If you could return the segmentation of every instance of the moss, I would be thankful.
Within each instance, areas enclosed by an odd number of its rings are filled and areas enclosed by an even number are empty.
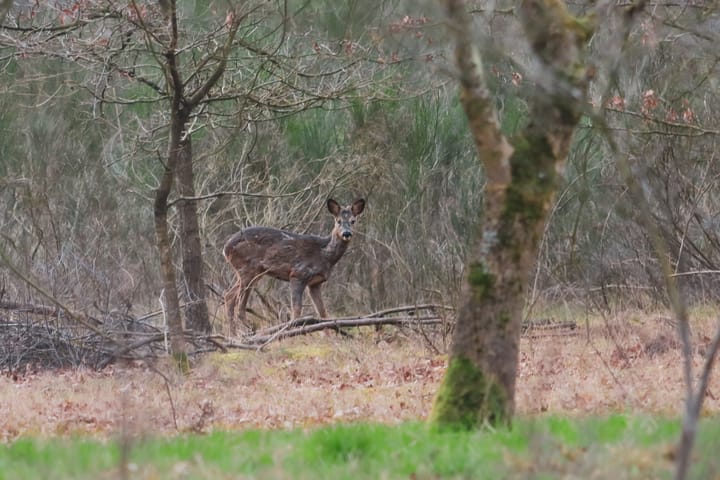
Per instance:
[[[174,361],[180,372],[185,375],[189,374],[190,370],[190,366],[189,359],[186,352],[174,352],[172,355]]]
[[[580,43],[584,43],[590,40],[590,39],[594,34],[597,28],[598,22],[597,14],[591,13],[590,15],[578,17],[567,16],[566,21],[566,28],[574,32]]]
[[[468,359],[462,356],[451,358],[444,378],[436,396],[429,422],[434,427],[461,430],[468,430],[481,427],[486,424],[494,425],[509,422],[507,411],[507,397],[500,385],[491,379]]]
[[[597,26],[597,18],[595,14],[579,17],[573,16],[568,10],[565,2],[558,0],[546,0],[545,7],[551,15],[551,17],[560,21],[566,30],[572,31],[578,38],[580,42],[585,42],[592,36]]]
[[[508,217],[529,220],[538,220],[544,218],[547,202],[556,189],[556,181],[555,162],[551,147],[543,134],[515,138],[513,142],[514,151],[510,160],[512,171],[512,182],[508,190],[504,214]]]
[[[298,346],[287,347],[282,350],[283,353],[292,359],[321,358],[328,358],[333,351],[333,349],[328,345],[296,345]]]
[[[493,275],[487,271],[482,263],[478,262],[474,262],[469,265],[468,274],[468,281],[475,295],[479,298],[484,298],[488,297],[495,283],[495,279]]]

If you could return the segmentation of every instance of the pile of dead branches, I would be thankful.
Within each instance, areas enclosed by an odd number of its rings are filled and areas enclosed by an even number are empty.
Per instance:
[[[0,371],[16,371],[26,369],[37,369],[79,367],[99,368],[122,356],[115,355],[121,346],[132,341],[139,336],[158,335],[161,331],[156,326],[134,319],[129,315],[112,312],[97,318],[59,308],[41,305],[9,302],[0,302]],[[142,346],[141,355],[156,355],[163,351],[162,347],[151,342]]]
[[[57,307],[9,302],[0,302],[0,371],[77,367],[100,369],[119,360],[146,360],[165,355],[168,349],[168,335],[162,323],[162,312],[156,312],[137,318],[116,312],[95,316],[91,316]],[[190,331],[185,331],[185,338],[190,348],[189,355],[195,355],[211,351],[226,351],[232,349],[260,350],[274,341],[325,330],[334,330],[344,335],[349,335],[348,330],[356,327],[389,325],[426,335],[427,329],[442,326],[447,333],[450,323],[448,315],[452,308],[426,304],[385,310],[362,317],[351,317],[323,320],[308,317],[288,322],[255,332],[250,332],[238,338],[229,338],[222,335],[203,335]]]
[[[100,369],[119,360],[150,360],[167,354],[169,340],[160,311],[135,318],[126,313],[113,312],[96,316],[91,316],[57,307],[7,302],[0,302],[0,371],[78,367]],[[420,304],[392,308],[362,316],[325,319],[306,317],[290,321],[234,338],[216,334],[209,335],[186,331],[185,336],[190,356],[212,351],[227,351],[233,349],[260,350],[274,342],[292,337],[326,330],[330,330],[347,337],[353,336],[357,328],[390,326],[407,335],[420,335],[433,350],[442,351],[433,343],[439,338],[445,340],[452,329],[454,308],[436,304]],[[525,326],[523,334],[532,336],[553,331],[560,335],[575,328],[575,324],[559,324],[539,321]]]

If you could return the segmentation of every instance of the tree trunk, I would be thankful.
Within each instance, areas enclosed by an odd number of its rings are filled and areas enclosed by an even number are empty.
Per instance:
[[[13,2],[12,0],[0,0],[0,22],[4,21],[5,18],[8,11],[12,8]]]
[[[556,188],[555,160],[543,135],[538,135],[524,146],[517,143],[509,161],[513,180],[501,194],[485,194],[485,229],[478,244],[470,254],[460,298],[460,305],[449,358],[448,370],[438,393],[432,415],[432,422],[470,428],[480,426],[486,422],[493,424],[509,422],[514,412],[514,400],[524,295],[529,275],[536,261],[538,247]]]
[[[187,329],[208,333],[212,330],[207,306],[203,267],[202,248],[196,204],[192,201],[179,201],[179,210],[181,226],[182,264],[184,279],[183,291],[186,300],[185,315]],[[176,172],[176,176],[178,192],[181,197],[194,197],[195,193],[192,159],[192,145],[190,135],[181,140],[177,150],[178,154]]]
[[[181,146],[185,126],[189,118],[189,110],[185,104],[182,93],[182,85],[177,68],[175,50],[177,39],[176,20],[173,15],[172,27],[173,35],[171,41],[171,48],[164,53],[167,61],[168,83],[171,87],[170,124],[167,160],[159,187],[156,192],[155,209],[155,226],[158,245],[160,252],[162,273],[166,304],[166,315],[171,343],[171,352],[181,370],[188,371],[189,365],[185,349],[183,320],[181,316],[171,241],[170,240],[167,216],[168,210],[167,200],[172,189],[174,177],[183,152]]]
[[[167,63],[165,73],[171,96],[170,143],[167,161],[174,166],[173,173],[177,176],[179,196],[190,197],[195,195],[191,135],[185,130],[191,113],[209,93],[211,89],[224,74],[229,53],[242,18],[231,10],[228,14],[228,34],[225,44],[218,47],[213,56],[218,62],[210,77],[193,91],[186,95],[184,83],[181,78],[176,52],[178,44],[177,11],[174,0],[172,0],[170,11],[171,39],[169,47],[165,53]],[[179,207],[181,224],[182,260],[187,304],[186,317],[189,329],[210,333],[211,328],[205,294],[203,269],[202,248],[196,206],[192,201],[181,201]]]
[[[587,89],[587,78],[579,62],[578,54],[588,34],[585,26],[567,12],[561,1],[526,0],[521,4],[521,18],[529,41],[545,68],[545,72],[562,80],[541,86],[558,90],[541,92],[532,99],[529,124],[509,142],[500,131],[493,100],[484,81],[480,54],[473,44],[470,18],[463,0],[446,0],[450,26],[456,40],[456,59],[461,89],[460,97],[486,176],[482,230],[468,256],[447,371],[438,392],[430,419],[432,424],[457,428],[474,428],[486,424],[509,423],[514,413],[514,400],[524,295],[529,275],[537,259],[537,250],[558,184],[558,172],[563,170],[573,131],[580,117],[578,101]]]
[[[170,241],[167,217],[168,207],[167,201],[173,182],[173,173],[171,165],[167,165],[162,175],[160,184],[156,191],[154,206],[154,218],[157,247],[159,251],[162,277],[163,281],[163,299],[164,311],[170,339],[170,352],[176,359],[182,371],[187,369],[187,359],[183,334],[183,327],[176,285],[175,269],[173,262],[172,246]]]

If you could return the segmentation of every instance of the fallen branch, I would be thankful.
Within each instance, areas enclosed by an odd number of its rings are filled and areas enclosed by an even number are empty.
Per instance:
[[[320,319],[310,316],[304,317],[273,326],[256,333],[256,335],[271,335],[276,332],[296,327],[300,327],[330,322],[358,322],[360,323],[347,326],[364,326],[381,325],[385,324],[382,320],[391,320],[386,324],[392,325],[392,320],[403,317],[386,317],[389,315],[399,313],[418,312],[422,310],[436,311],[437,310],[454,311],[453,307],[435,304],[419,304],[421,305],[396,307],[379,311],[362,316],[341,317],[333,319]],[[434,316],[430,317],[440,320],[440,316]],[[413,318],[410,314],[405,318]],[[370,322],[371,319],[380,321]]]
[[[522,329],[522,333],[525,334],[537,330],[543,331],[554,330],[575,330],[577,326],[576,322],[553,322],[549,320],[544,320],[542,321],[538,321],[524,322],[521,327]]]
[[[378,318],[364,317],[360,317],[349,319],[342,319],[320,320],[312,318],[301,319],[295,322],[301,321],[306,323],[302,325],[294,328],[289,328],[285,325],[279,329],[274,327],[272,332],[262,331],[244,339],[244,342],[248,345],[266,344],[270,341],[279,340],[296,336],[308,334],[327,329],[349,328],[354,327],[388,325],[400,326],[415,325],[438,325],[444,323],[442,318],[435,316],[426,316],[422,317],[414,316],[401,316],[396,317],[384,317]]]

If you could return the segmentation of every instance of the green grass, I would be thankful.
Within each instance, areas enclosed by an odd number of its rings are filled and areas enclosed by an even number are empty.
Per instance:
[[[511,430],[471,432],[451,432],[433,431],[423,424],[411,423],[395,427],[371,424],[338,425],[311,430],[273,431],[215,432],[205,436],[189,435],[168,438],[136,439],[130,445],[128,465],[129,477],[138,479],[211,478],[323,479],[466,478],[614,478],[671,478],[673,466],[671,460],[680,429],[678,421],[646,417],[618,415],[604,418],[573,419],[561,417],[519,419]],[[42,439],[23,438],[0,448],[0,479],[44,478],[49,479],[75,479],[118,478],[121,452],[118,442],[81,439]],[[720,471],[716,450],[720,436],[720,419],[705,419],[701,424],[691,478],[717,478]]]

